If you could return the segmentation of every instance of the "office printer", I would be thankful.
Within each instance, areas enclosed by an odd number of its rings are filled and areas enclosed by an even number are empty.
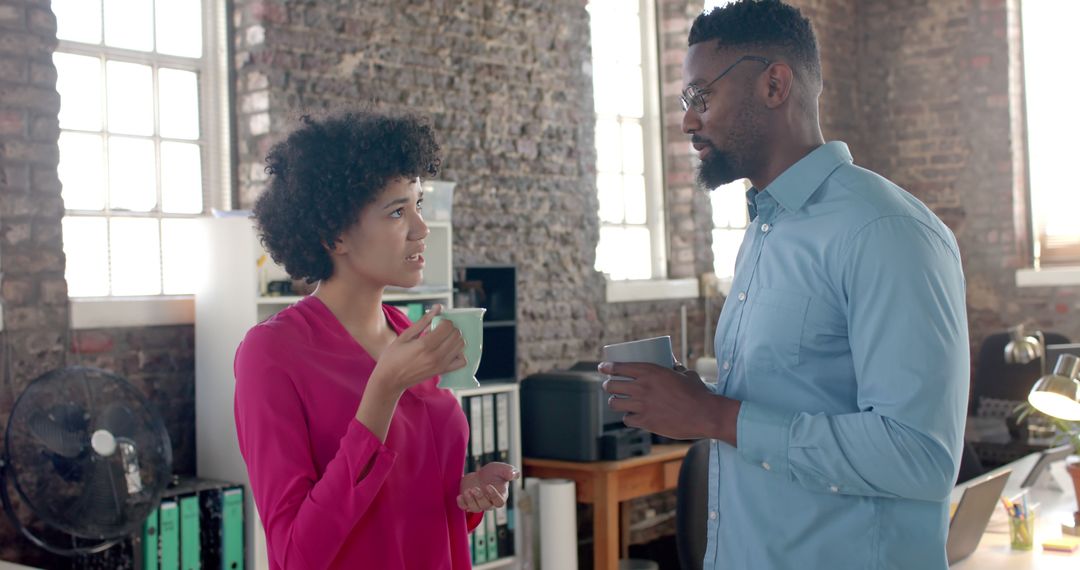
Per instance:
[[[581,461],[611,460],[643,455],[650,451],[651,441],[649,432],[636,428],[629,428],[622,423],[623,413],[612,411],[607,403],[608,394],[601,389],[605,377],[595,370],[599,362],[579,362],[568,370],[557,370],[535,374],[525,378],[521,383],[522,433],[523,454],[528,457]]]

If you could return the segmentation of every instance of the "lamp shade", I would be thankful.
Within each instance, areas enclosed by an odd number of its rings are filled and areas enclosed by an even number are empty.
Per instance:
[[[1022,324],[1009,329],[1010,336],[1010,340],[1006,345],[1004,349],[1004,359],[1006,363],[1015,364],[1026,364],[1042,357],[1044,348],[1043,344],[1037,336],[1027,335]],[[1037,331],[1036,335],[1040,335]]]
[[[1070,354],[1063,354],[1059,358],[1052,373],[1044,376],[1038,380],[1029,393],[1028,400],[1031,405],[1041,412],[1053,417],[1069,421],[1080,421],[1080,358]]]

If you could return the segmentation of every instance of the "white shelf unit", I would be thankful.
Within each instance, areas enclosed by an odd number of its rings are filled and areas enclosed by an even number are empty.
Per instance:
[[[199,219],[203,226],[197,234],[201,242],[191,245],[203,258],[195,300],[196,402],[196,447],[198,476],[245,484],[245,569],[264,570],[268,568],[264,535],[251,498],[246,469],[238,448],[233,411],[234,386],[233,361],[236,349],[250,328],[301,298],[296,296],[269,297],[261,294],[261,283],[276,279],[288,279],[284,270],[269,260],[265,263],[266,274],[260,278],[257,261],[265,252],[258,240],[251,219],[237,216]],[[452,238],[450,222],[428,222],[431,232],[426,241],[424,281],[417,292],[396,291],[383,297],[386,302],[434,301],[450,306],[452,299]]]
[[[522,471],[520,409],[520,397],[519,384],[515,382],[502,382],[498,383],[483,384],[479,387],[454,391],[460,404],[466,397],[505,393],[509,395],[509,417],[510,433],[508,462]],[[512,515],[517,519],[513,521],[514,533],[513,541],[514,555],[479,564],[473,566],[473,570],[517,569],[521,568],[521,554],[523,546],[523,540],[519,504],[524,478],[523,474],[520,479],[511,483],[510,488],[515,508]],[[485,517],[495,516],[495,512],[485,513]]]

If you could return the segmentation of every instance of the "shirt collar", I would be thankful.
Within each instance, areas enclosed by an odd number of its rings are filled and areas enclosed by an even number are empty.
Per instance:
[[[835,169],[844,164],[851,164],[853,160],[847,145],[840,141],[833,141],[820,146],[788,168],[762,191],[768,192],[784,209],[793,212],[799,210]]]

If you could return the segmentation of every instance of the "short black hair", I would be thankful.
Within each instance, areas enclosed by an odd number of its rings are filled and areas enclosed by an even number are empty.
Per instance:
[[[380,192],[396,179],[428,178],[437,174],[441,161],[433,131],[426,121],[411,115],[396,116],[365,111],[351,111],[315,118],[307,114],[300,118],[301,125],[272,147],[266,158],[266,171],[270,176],[268,185],[256,202],[253,213],[262,243],[275,261],[283,266],[291,277],[313,282],[332,276],[333,265],[326,247],[357,222],[362,208],[376,199]]]
[[[688,45],[719,39],[719,48],[755,48],[774,52],[757,54],[767,56],[782,55],[808,74],[814,85],[821,85],[821,67],[818,46],[811,23],[798,9],[778,0],[738,0],[729,4],[702,13],[694,20],[689,34]]]

